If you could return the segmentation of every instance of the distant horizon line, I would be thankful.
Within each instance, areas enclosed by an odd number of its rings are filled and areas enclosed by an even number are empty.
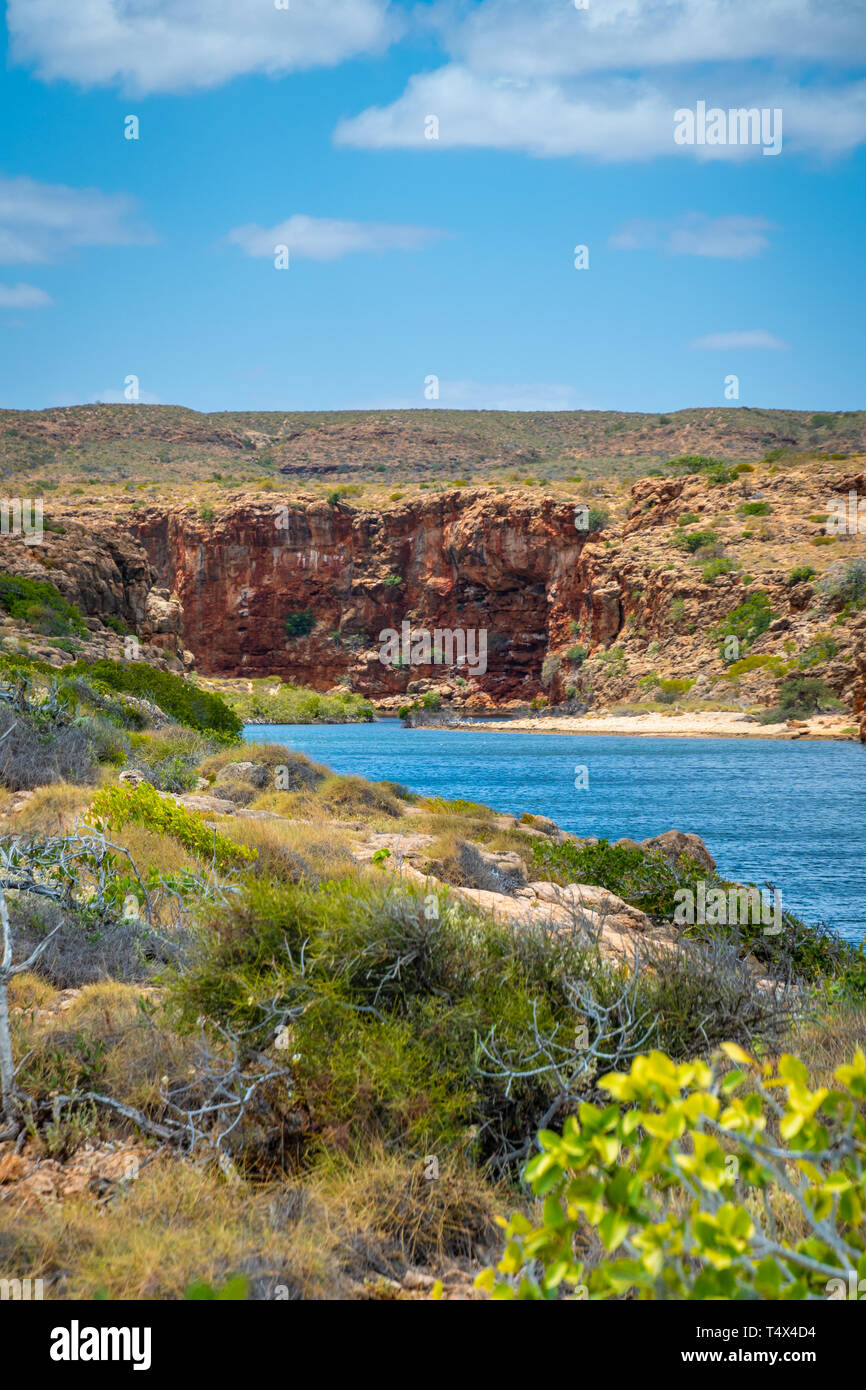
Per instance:
[[[612,408],[557,408],[539,409],[457,406],[359,406],[305,407],[224,407],[212,410],[204,410],[174,402],[120,401],[83,401],[71,404],[35,407],[0,406],[0,414],[43,414],[63,411],[118,408],[154,411],[181,410],[201,416],[220,415],[366,415],[379,414],[408,415],[421,414],[431,416],[442,414],[474,415],[566,416],[613,415],[657,417],[665,418],[697,412],[718,412],[725,415],[749,412],[769,414],[847,416],[866,413],[866,408],[780,407],[753,405],[696,405],[671,409],[648,410]]]

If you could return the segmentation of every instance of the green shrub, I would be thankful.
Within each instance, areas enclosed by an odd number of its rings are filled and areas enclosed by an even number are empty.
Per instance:
[[[147,782],[134,786],[103,787],[93,800],[88,818],[97,826],[101,823],[113,830],[120,830],[129,822],[141,825],[159,834],[173,837],[190,853],[207,863],[213,860],[218,868],[224,869],[255,861],[256,851],[237,844],[209,827],[203,818],[168,798],[164,798]]]
[[[734,562],[729,557],[717,557],[710,561],[702,570],[702,580],[706,583],[713,583],[718,576],[734,571],[736,567]]]
[[[566,659],[579,666],[583,664],[588,654],[587,649],[583,644],[575,644],[567,649],[565,653]]]
[[[676,475],[703,473],[711,486],[733,481],[736,475],[735,471],[716,458],[708,456],[694,455],[686,455],[670,460],[667,468]]]
[[[244,723],[285,724],[371,722],[374,717],[374,709],[366,699],[347,690],[337,695],[322,695],[308,688],[268,678],[250,681],[251,689],[235,690],[227,686],[221,693],[221,698]]]
[[[292,640],[309,634],[313,629],[316,623],[315,617],[311,610],[307,609],[288,614],[285,620],[285,633]]]
[[[839,650],[839,644],[831,634],[825,633],[819,635],[815,640],[800,656],[797,661],[797,665],[803,670],[813,666],[823,664],[836,656]]]
[[[230,738],[238,738],[242,727],[241,720],[218,695],[203,690],[187,679],[141,662],[118,662],[102,660],[93,663],[81,662],[63,669],[65,674],[82,676],[114,691],[121,691],[152,701],[165,713],[180,723],[204,732],[212,731]]]
[[[823,577],[818,586],[822,598],[834,606],[861,605],[866,598],[866,561],[857,557],[833,564]]]
[[[715,544],[718,540],[717,533],[709,529],[701,531],[691,532],[675,537],[675,544],[692,554],[705,547]]]
[[[505,1054],[529,1058],[537,1047],[535,1029],[575,1028],[566,981],[590,977],[602,996],[616,988],[614,973],[575,938],[510,927],[481,918],[442,894],[409,889],[379,869],[363,877],[319,885],[255,882],[224,906],[211,911],[197,957],[173,988],[173,1004],[190,1027],[202,1013],[221,1024],[244,1030],[251,1046],[267,1047],[273,1036],[273,1007],[295,1011],[290,1026],[295,1091],[316,1129],[338,1127],[355,1137],[407,1143],[418,1152],[435,1152],[438,1144],[460,1147],[504,1166],[511,1151],[527,1144],[556,1093],[556,1078],[531,1066],[510,1081],[485,1059],[482,1040]]]
[[[774,617],[770,604],[769,594],[762,590],[756,590],[730,612],[724,622],[716,627],[713,634],[719,640],[721,656],[725,659],[725,638],[734,636],[742,647],[747,648],[764,632],[768,629]]]
[[[599,885],[656,918],[672,919],[677,903],[675,895],[678,889],[691,887],[695,892],[698,881],[706,882],[713,877],[705,868],[687,856],[682,856],[675,868],[661,852],[612,844],[604,838],[594,844],[576,845],[572,842],[535,844],[533,848],[533,860],[544,872],[544,877],[561,884],[573,883]]]
[[[762,713],[759,717],[760,722],[768,724],[783,722],[790,718],[806,719],[818,713],[843,710],[843,705],[824,682],[817,679],[800,676],[789,676],[783,683],[780,689],[777,706]]]
[[[0,572],[0,606],[15,619],[30,626],[44,635],[59,637],[77,636],[82,637],[88,635],[88,629],[78,608],[64,599],[55,586],[47,582],[34,580]]]
[[[609,514],[605,509],[596,507],[590,507],[588,512],[587,525],[588,532],[601,532],[609,523]]]
[[[792,585],[808,581],[815,577],[816,572],[813,567],[806,565],[795,567],[789,572],[788,583]]]
[[[694,455],[678,456],[668,461],[668,468],[678,474],[688,474],[706,471],[723,466],[721,460],[708,456]]]
[[[752,516],[766,516],[771,514],[772,508],[768,502],[764,501],[754,501],[744,503],[737,508],[738,512],[743,515]]]

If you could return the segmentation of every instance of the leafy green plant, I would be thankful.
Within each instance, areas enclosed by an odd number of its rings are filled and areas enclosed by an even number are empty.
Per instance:
[[[778,723],[793,718],[806,719],[817,713],[839,711],[845,708],[825,683],[818,679],[792,675],[785,680],[780,688],[777,706],[763,712],[758,718],[761,723]]]
[[[774,617],[770,604],[769,594],[762,590],[756,590],[730,612],[724,622],[716,627],[714,635],[719,642],[721,656],[725,659],[725,638],[735,636],[741,648],[750,646],[770,625]]]
[[[244,689],[223,688],[221,697],[243,723],[286,724],[369,722],[374,718],[374,707],[364,698],[346,689],[335,695],[323,695],[309,688],[267,678],[244,683]]]
[[[866,561],[857,557],[833,564],[823,577],[818,586],[819,592],[824,600],[834,606],[860,606],[866,599]]]
[[[212,860],[221,870],[256,861],[257,852],[233,841],[210,828],[202,818],[169,798],[162,797],[149,783],[144,782],[135,787],[122,786],[102,788],[93,800],[89,815],[90,822],[98,827],[102,825],[116,831],[130,822],[144,826],[157,833],[175,838],[189,853],[206,862]]]
[[[764,501],[752,501],[741,504],[737,509],[740,514],[750,516],[766,516],[771,514],[772,508],[768,502]]]
[[[812,566],[806,565],[795,567],[789,572],[788,583],[792,585],[808,581],[815,577],[816,572]]]
[[[702,580],[706,583],[713,583],[718,576],[734,571],[736,567],[734,561],[727,557],[716,557],[706,564],[702,570]]]
[[[497,1299],[550,1300],[565,1295],[593,1298],[797,1301],[826,1298],[833,1289],[847,1294],[850,1272],[866,1277],[866,1057],[858,1048],[851,1063],[833,1071],[834,1085],[812,1089],[806,1066],[791,1053],[763,1066],[736,1044],[721,1048],[732,1068],[698,1061],[677,1065],[661,1051],[636,1058],[628,1072],[613,1072],[599,1079],[599,1089],[611,1098],[608,1105],[585,1104],[566,1120],[561,1134],[543,1130],[539,1136],[541,1152],[526,1165],[525,1176],[544,1208],[536,1226],[520,1212],[506,1225],[506,1248],[496,1270],[488,1269],[476,1281]],[[587,1229],[594,1231],[610,1257],[590,1271],[577,1255]]]
[[[288,614],[285,620],[285,631],[288,638],[293,639],[308,635],[313,629],[316,623],[315,617],[311,610],[307,609]]]
[[[712,545],[718,541],[717,533],[709,529],[687,533],[675,537],[675,543],[680,547],[693,554],[699,550]]]

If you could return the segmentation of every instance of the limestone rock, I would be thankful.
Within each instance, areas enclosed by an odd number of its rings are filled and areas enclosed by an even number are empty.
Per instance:
[[[671,830],[660,835],[641,841],[641,847],[646,850],[660,850],[673,864],[684,854],[693,859],[710,872],[716,871],[716,862],[700,837],[693,833]]]
[[[257,788],[263,788],[269,784],[271,777],[270,769],[264,764],[248,761],[239,761],[226,764],[217,774],[216,779],[217,784],[229,782],[245,782]]]

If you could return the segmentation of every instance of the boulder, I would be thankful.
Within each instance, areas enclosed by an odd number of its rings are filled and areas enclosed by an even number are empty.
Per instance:
[[[709,872],[715,872],[716,862],[710,854],[701,838],[697,834],[673,830],[658,835],[642,841],[640,847],[647,851],[658,850],[671,862],[675,864],[683,853],[696,861]]]
[[[119,774],[118,780],[120,784],[136,787],[142,783],[147,781],[145,774],[133,769],[126,769]]]
[[[207,795],[193,794],[184,794],[173,799],[189,810],[212,815],[234,815],[237,809],[235,803],[229,800]]]
[[[268,785],[271,779],[270,769],[264,764],[248,761],[238,761],[226,764],[217,774],[215,783],[243,782],[258,788],[262,788]]]
[[[523,858],[515,851],[488,851],[473,842],[467,842],[461,848],[461,864],[467,876],[474,886],[496,892],[511,893],[527,884]]]

